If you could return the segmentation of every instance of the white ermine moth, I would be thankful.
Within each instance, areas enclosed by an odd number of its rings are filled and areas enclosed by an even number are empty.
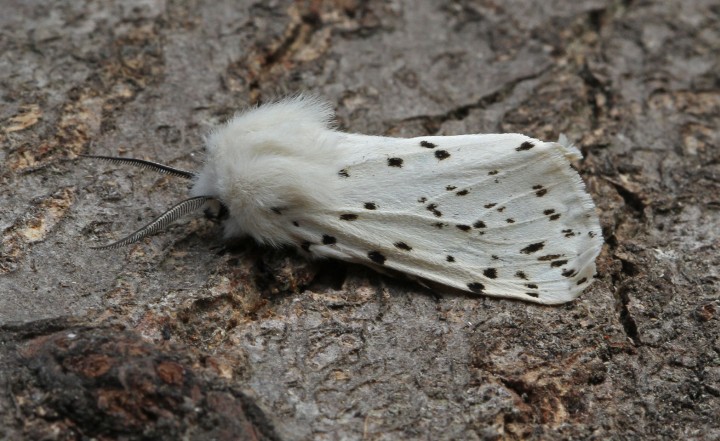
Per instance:
[[[207,159],[198,174],[142,160],[107,157],[102,158],[136,165],[194,180],[190,198],[178,204],[157,219],[122,240],[99,248],[115,248],[141,240],[184,214],[213,204],[224,216],[225,237],[248,235],[261,243],[276,246],[292,244],[315,257],[328,257],[396,270],[412,276],[473,293],[518,299],[545,304],[557,304],[575,299],[593,280],[595,265],[603,240],[595,208],[578,173],[570,166],[570,159],[579,159],[582,154],[562,137],[558,142],[545,142],[518,134],[429,136],[407,139],[344,133],[332,128],[332,107],[316,98],[296,96],[242,112],[207,136]]]

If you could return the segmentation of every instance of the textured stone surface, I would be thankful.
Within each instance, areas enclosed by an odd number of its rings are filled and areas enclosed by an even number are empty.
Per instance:
[[[99,341],[153,348],[193,374],[205,409],[232,408],[240,416],[253,400],[262,418],[247,421],[283,439],[470,439],[651,437],[665,439],[712,439],[720,437],[720,294],[720,4],[713,0],[629,1],[360,1],[356,0],[239,2],[111,1],[43,2],[0,0],[0,39],[0,318],[2,341],[0,361],[0,437],[60,439],[142,437],[142,432],[124,434],[98,403],[108,383],[87,381],[83,375],[49,376],[27,360],[59,360],[60,354],[47,343],[75,333],[91,348],[77,364],[98,368]],[[240,108],[299,90],[311,90],[336,104],[339,126],[349,131],[397,136],[515,131],[550,140],[565,132],[586,154],[578,166],[597,205],[607,243],[598,261],[599,279],[577,302],[555,308],[435,292],[355,266],[329,262],[307,262],[290,250],[270,250],[245,241],[226,247],[218,237],[218,227],[202,219],[188,219],[139,244],[115,252],[88,250],[134,229],[187,194],[186,183],[134,169],[76,159],[77,153],[128,154],[194,170],[201,162],[203,134]],[[190,438],[208,426],[188,414],[171,411],[164,423]],[[72,407],[54,382],[68,380],[94,405]],[[213,419],[238,436],[230,412]],[[88,421],[103,421],[100,433],[86,433]],[[152,380],[173,384],[172,368]],[[167,402],[162,388],[148,403]]]

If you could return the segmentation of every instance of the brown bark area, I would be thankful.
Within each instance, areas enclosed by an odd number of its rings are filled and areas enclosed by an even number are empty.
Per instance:
[[[0,355],[0,439],[180,439],[502,439],[595,438],[720,439],[720,329],[718,325],[720,249],[720,4],[714,0],[630,1],[353,1],[190,2],[141,0],[130,2],[88,1],[50,3],[2,0],[0,19],[0,232]],[[125,250],[100,252],[87,248],[129,232],[186,195],[185,183],[141,171],[75,159],[79,153],[126,154],[196,170],[207,130],[245,106],[300,90],[313,91],[336,104],[339,125],[348,131],[396,136],[516,131],[549,140],[564,132],[581,147],[586,159],[577,164],[598,207],[607,244],[598,260],[598,280],[574,303],[557,307],[435,292],[355,266],[332,262],[307,262],[290,250],[270,250],[245,241],[226,248],[216,225],[192,218]]]

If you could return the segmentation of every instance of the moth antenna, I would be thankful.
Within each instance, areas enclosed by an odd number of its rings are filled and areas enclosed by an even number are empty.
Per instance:
[[[99,250],[116,249],[137,242],[150,235],[164,228],[177,219],[200,208],[208,201],[215,198],[204,196],[199,196],[184,200],[171,208],[154,220],[131,234],[117,241],[110,244],[90,248]]]
[[[100,159],[121,164],[127,164],[161,173],[175,176],[187,179],[193,179],[196,175],[195,173],[175,168],[154,162],[140,159],[94,155],[90,155],[80,154],[81,157],[89,158]]]

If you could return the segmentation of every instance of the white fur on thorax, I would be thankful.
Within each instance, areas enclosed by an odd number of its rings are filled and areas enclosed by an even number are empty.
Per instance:
[[[284,217],[310,207],[320,211],[325,207],[337,206],[336,175],[341,166],[336,146],[344,135],[333,130],[330,125],[333,112],[329,105],[315,98],[300,96],[241,112],[207,137],[207,158],[191,192],[193,196],[213,196],[227,206],[230,216],[224,225],[226,237],[248,234],[260,242],[280,245],[292,242]]]

